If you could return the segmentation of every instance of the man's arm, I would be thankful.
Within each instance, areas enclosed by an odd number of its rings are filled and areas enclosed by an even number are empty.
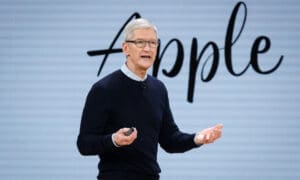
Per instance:
[[[212,143],[217,139],[221,137],[223,125],[219,124],[213,127],[202,130],[202,131],[195,134],[190,134],[181,132],[178,127],[174,121],[170,108],[169,101],[166,88],[165,89],[164,112],[163,121],[160,133],[159,140],[161,147],[168,152],[173,153],[185,152],[193,148],[198,147],[204,144]]]
[[[181,132],[175,122],[170,108],[167,90],[164,85],[162,86],[164,94],[162,98],[163,112],[163,116],[162,123],[159,136],[159,142],[162,148],[166,151],[170,153],[178,153],[187,151],[198,146],[198,145],[195,144],[194,140],[195,134],[190,134]]]
[[[77,145],[79,152],[83,155],[96,155],[100,154],[104,152],[113,150],[115,147],[112,141],[112,134],[104,134],[105,127],[108,116],[108,105],[107,94],[105,90],[101,87],[97,86],[93,86],[88,95],[86,101],[83,111],[82,116],[80,128],[80,132],[77,139]]]

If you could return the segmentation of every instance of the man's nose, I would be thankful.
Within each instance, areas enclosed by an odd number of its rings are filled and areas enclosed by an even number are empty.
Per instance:
[[[146,42],[144,48],[142,49],[149,51],[151,49],[150,44],[150,42]]]

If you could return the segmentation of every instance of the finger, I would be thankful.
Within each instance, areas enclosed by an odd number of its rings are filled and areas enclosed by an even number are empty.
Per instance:
[[[124,135],[129,136],[135,131],[134,128],[129,128],[125,133],[124,131]]]
[[[130,128],[126,127],[122,128],[121,127],[121,132],[124,133],[130,130]]]
[[[137,137],[137,131],[134,131],[133,133],[126,137],[129,138],[127,140],[131,142],[133,142]]]
[[[138,130],[137,132],[136,128],[134,128],[134,132],[132,134],[133,137],[136,138],[138,134]]]
[[[216,133],[212,133],[211,135],[210,142],[216,141],[214,140],[217,138],[217,134]]]
[[[137,132],[136,128],[130,128],[131,133],[130,131],[129,133],[129,130],[124,133],[128,138],[136,138],[137,136]]]
[[[134,131],[128,136],[126,136],[126,140],[128,144],[128,145],[133,143],[137,137],[137,131],[135,128]]]
[[[116,133],[120,135],[124,135],[125,132],[129,130],[129,128],[123,128],[119,129]]]
[[[213,127],[216,129],[222,129],[223,128],[223,124],[217,124],[217,125]]]
[[[213,138],[214,135],[209,133],[209,134],[206,135],[205,144],[208,144],[213,142],[214,140],[214,136]]]
[[[215,129],[214,128],[213,133],[217,135],[220,134],[221,134],[222,131],[219,129]]]
[[[133,128],[133,131],[131,135],[137,135],[137,129],[135,128]]]
[[[215,130],[215,132],[217,135],[217,137],[220,137],[222,134],[222,130],[218,129],[219,130]]]
[[[207,134],[206,137],[207,142],[210,138],[212,136],[210,135],[212,134]]]
[[[134,139],[129,138],[126,136],[127,137],[123,138],[121,142],[122,142],[122,145],[128,145],[132,144],[133,140]]]

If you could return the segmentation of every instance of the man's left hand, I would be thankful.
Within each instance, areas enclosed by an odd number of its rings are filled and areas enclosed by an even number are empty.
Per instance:
[[[213,143],[216,140],[221,137],[222,133],[223,124],[217,124],[217,125],[213,127],[207,128],[196,134],[194,140],[197,145]]]

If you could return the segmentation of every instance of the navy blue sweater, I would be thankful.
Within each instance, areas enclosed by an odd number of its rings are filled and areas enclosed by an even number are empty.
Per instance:
[[[160,173],[160,169],[157,160],[157,154],[158,142],[165,151],[172,153],[179,152],[184,152],[197,146],[193,142],[194,134],[188,134],[180,132],[173,119],[169,104],[167,91],[162,82],[149,75],[144,82],[135,81],[128,78],[122,71],[118,70],[107,76],[93,85],[87,97],[82,116],[80,131],[77,141],[78,149],[82,155],[100,155],[99,170],[100,173],[119,171],[129,171],[152,175],[156,175]],[[137,138],[130,146],[115,147],[111,137],[114,132],[125,127],[136,127],[138,134]]]

